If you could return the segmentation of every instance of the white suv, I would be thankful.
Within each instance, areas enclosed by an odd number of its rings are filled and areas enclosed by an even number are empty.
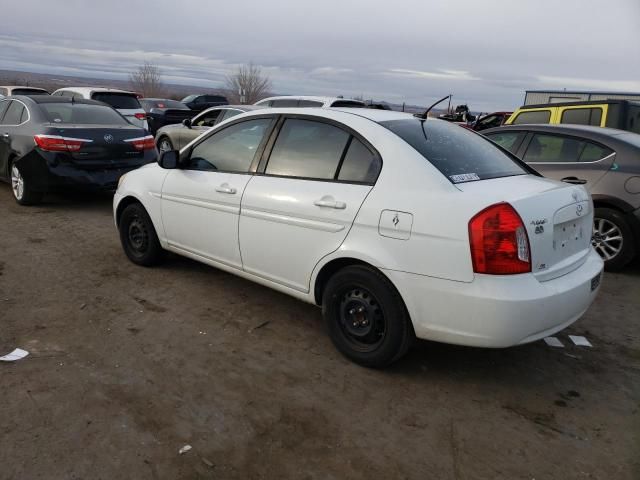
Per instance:
[[[316,108],[259,110],[242,114],[219,124],[178,152],[164,152],[158,164],[150,164],[123,176],[114,198],[114,213],[124,251],[137,264],[152,265],[160,261],[165,249],[239,275],[321,307],[335,347],[352,360],[365,366],[383,367],[404,354],[414,337],[481,347],[504,347],[535,341],[565,328],[584,314],[599,290],[603,261],[590,245],[594,206],[584,187],[546,179],[485,138],[444,120],[416,118],[399,112]]]
[[[96,87],[66,87],[57,90],[51,94],[54,96],[59,96],[88,99],[100,101],[109,105],[115,109],[127,119],[133,125],[144,128],[148,130],[147,116],[138,99],[138,95],[134,92],[110,88]]]
[[[362,101],[351,99],[345,99],[341,97],[306,96],[277,96],[263,99],[254,104],[257,105],[279,108],[322,107],[326,108],[330,107],[353,108],[367,108],[366,104]]]

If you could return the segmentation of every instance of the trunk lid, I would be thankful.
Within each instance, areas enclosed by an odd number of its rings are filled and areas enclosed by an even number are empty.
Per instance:
[[[544,281],[559,277],[579,267],[585,260],[591,248],[591,240],[593,224],[593,206],[590,196],[584,187],[577,185],[571,185],[531,175],[514,176],[457,184],[456,188],[478,197],[478,205],[483,204],[489,205],[501,202],[508,202],[518,212],[525,226],[529,240],[532,272],[538,280]]]
[[[85,169],[119,168],[137,164],[144,160],[144,152],[136,149],[131,142],[124,141],[149,135],[143,129],[133,126],[75,125],[67,125],[63,127],[51,128],[47,134],[80,139],[91,140],[83,143],[77,152],[65,153],[72,163]]]

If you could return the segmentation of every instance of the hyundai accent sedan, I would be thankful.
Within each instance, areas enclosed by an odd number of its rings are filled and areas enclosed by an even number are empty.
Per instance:
[[[357,109],[291,108],[248,112],[223,122],[179,151],[165,152],[158,161],[123,176],[114,199],[114,214],[124,252],[132,262],[149,267],[161,261],[164,250],[175,252],[321,306],[328,332],[337,349],[354,362],[370,367],[384,367],[404,355],[414,338],[481,347],[507,347],[531,342],[562,330],[583,315],[599,290],[603,262],[590,245],[593,214],[592,201],[584,187],[546,179],[480,135],[441,120],[417,118],[397,112]]]

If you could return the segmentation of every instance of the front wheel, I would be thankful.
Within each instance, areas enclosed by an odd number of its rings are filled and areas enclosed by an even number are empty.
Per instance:
[[[169,138],[165,137],[163,137],[158,141],[158,145],[157,147],[160,153],[161,153],[174,150],[172,143]]]
[[[146,266],[152,266],[161,262],[164,255],[164,251],[161,246],[151,219],[142,205],[138,203],[133,203],[125,208],[121,216],[118,227],[122,246],[128,258],[133,262],[139,265]]]
[[[34,205],[39,203],[42,201],[43,193],[34,191],[31,186],[30,182],[26,181],[19,166],[14,163],[12,163],[10,167],[11,187],[14,198],[19,205]]]
[[[406,353],[414,337],[410,319],[402,299],[396,289],[387,278],[375,269],[365,266],[358,265],[344,268],[336,273],[328,282],[324,291],[322,308],[329,335],[337,349],[349,359],[365,367],[378,368],[386,367],[397,360]]]
[[[594,227],[592,241],[593,246],[603,259],[605,263],[605,268],[609,271],[619,271],[631,261],[635,255],[635,246],[633,233],[628,223],[621,212],[608,208],[595,208],[594,217]]]

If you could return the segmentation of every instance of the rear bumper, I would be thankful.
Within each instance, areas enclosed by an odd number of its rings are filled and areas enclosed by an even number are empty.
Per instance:
[[[55,155],[46,158],[36,152],[32,153],[16,161],[20,168],[25,179],[35,191],[52,192],[70,189],[77,190],[102,191],[115,191],[120,177],[124,174],[145,164],[155,161],[155,155],[149,155],[139,159],[129,165],[107,166],[100,168],[86,168],[66,162],[57,161]]]
[[[501,348],[531,342],[552,334],[567,327],[583,315],[597,295],[599,287],[591,291],[591,280],[602,273],[603,261],[592,248],[584,263],[577,269],[558,278],[543,282],[538,281],[532,274],[506,276],[476,275],[473,281],[469,283],[451,281],[389,270],[384,271],[398,289],[404,300],[412,320],[416,335],[420,338],[448,343],[482,347]]]

